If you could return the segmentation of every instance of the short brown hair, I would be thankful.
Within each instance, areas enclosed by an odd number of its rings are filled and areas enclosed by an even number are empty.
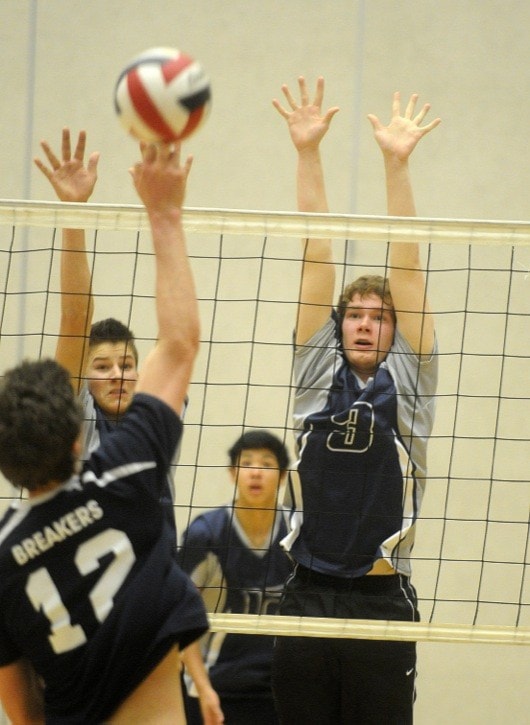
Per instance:
[[[346,308],[356,294],[362,299],[373,294],[381,298],[382,302],[390,307],[395,323],[395,312],[388,279],[379,275],[363,275],[358,278],[346,286],[340,294],[337,304],[337,310],[341,323],[344,317]]]
[[[113,318],[108,318],[94,323],[91,328],[89,343],[90,349],[102,343],[124,343],[133,356],[135,360],[136,365],[138,365],[139,357],[136,345],[134,334],[128,327],[119,321]]]

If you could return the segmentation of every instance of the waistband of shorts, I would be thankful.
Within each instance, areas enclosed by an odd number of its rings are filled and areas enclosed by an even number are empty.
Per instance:
[[[321,573],[297,563],[294,574],[295,578],[304,583],[332,587],[338,590],[350,591],[354,590],[377,591],[382,591],[392,589],[401,582],[409,580],[406,576],[398,573],[385,575],[366,575],[358,577],[339,577]]]

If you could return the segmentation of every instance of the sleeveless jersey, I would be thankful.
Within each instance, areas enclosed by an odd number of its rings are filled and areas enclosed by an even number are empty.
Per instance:
[[[211,510],[198,516],[184,534],[178,556],[180,564],[200,589],[208,611],[259,614],[276,614],[284,583],[292,568],[291,562],[278,543],[287,533],[285,511],[278,511],[268,541],[261,550],[252,545],[238,521],[231,506]],[[213,687],[221,697],[248,697],[271,696],[270,672],[274,637],[214,632],[206,634],[202,641],[203,656]],[[187,679],[189,694],[196,695],[191,682]]]
[[[138,394],[116,430],[110,433],[77,474],[59,488],[38,497],[14,501],[0,522],[0,667],[27,656],[45,682],[46,723],[103,723],[177,642],[184,647],[208,629],[205,608],[195,586],[176,564],[173,549],[173,534],[159,501],[171,458],[182,431],[182,422],[168,406],[152,396]]]
[[[420,362],[397,328],[390,352],[365,385],[348,366],[337,335],[337,318],[334,312],[325,325],[304,345],[295,349],[295,377],[294,424],[297,438],[298,460],[290,479],[287,494],[291,508],[290,533],[281,543],[301,565],[328,575],[342,577],[359,577],[367,573],[376,559],[383,558],[401,574],[411,575],[410,556],[414,540],[415,526],[425,485],[427,440],[432,430],[437,376],[437,355],[433,354],[429,360]]]

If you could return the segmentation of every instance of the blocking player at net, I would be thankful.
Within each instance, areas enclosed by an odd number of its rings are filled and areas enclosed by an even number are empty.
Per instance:
[[[117,424],[132,402],[138,375],[139,356],[133,333],[124,323],[112,317],[93,322],[94,310],[91,272],[87,255],[84,229],[66,229],[62,233],[62,244],[60,270],[61,298],[60,326],[55,356],[56,360],[70,372],[72,383],[79,394],[85,413],[85,424],[83,428],[83,457],[88,456]],[[86,131],[81,131],[73,151],[69,128],[63,128],[60,159],[45,140],[40,143],[49,165],[38,158],[34,159],[36,165],[46,177],[60,200],[66,202],[87,202],[92,195],[97,179],[99,152],[91,152],[85,165]],[[167,485],[160,495],[169,521],[174,527],[174,485],[172,477],[169,473]]]
[[[437,373],[437,358],[433,318],[428,305],[425,280],[417,243],[391,243],[388,278],[367,274],[346,286],[333,309],[336,278],[330,239],[305,239],[301,287],[295,335],[295,381],[294,420],[300,459],[289,484],[292,501],[291,530],[284,542],[296,563],[294,575],[288,580],[280,609],[281,614],[366,619],[417,620],[417,596],[410,580],[410,557],[426,474],[426,442],[432,430]],[[351,723],[411,723],[415,691],[416,643],[371,641],[278,637],[273,664],[273,685],[282,722]],[[319,77],[312,101],[304,78],[299,79],[300,101],[283,85],[287,108],[274,99],[273,104],[285,120],[298,156],[297,177],[298,209],[305,212],[328,212],[320,145],[338,108],[321,111],[325,81]],[[374,115],[368,116],[384,160],[388,215],[415,216],[415,211],[408,159],[419,141],[440,123],[438,118],[422,126],[429,104],[416,111],[417,95],[412,95],[402,113],[399,93],[393,96],[391,120],[386,126]]]
[[[175,562],[171,529],[158,498],[183,427],[180,417],[199,344],[198,308],[182,223],[182,205],[192,157],[181,164],[179,146],[142,146],[142,160],[131,169],[134,185],[148,212],[156,263],[156,304],[158,340],[139,373],[135,395],[121,423],[77,471],[83,415],[66,369],[51,359],[23,363],[6,374],[0,390],[0,470],[15,486],[28,491],[28,496],[14,502],[0,523],[0,696],[7,715],[14,722],[87,723],[184,723],[179,652],[207,630],[206,612],[196,588]],[[35,693],[27,661],[43,682],[43,704]]]
[[[276,613],[284,582],[293,567],[279,543],[287,533],[287,510],[278,504],[278,496],[287,474],[289,455],[285,445],[277,436],[264,428],[245,431],[229,449],[229,474],[235,486],[234,502],[205,512],[193,520],[183,535],[178,560],[198,587],[209,611],[260,615]],[[278,721],[273,700],[271,684],[273,636],[253,635],[217,632],[207,634],[202,640],[203,654],[212,684],[219,696],[226,721],[232,725],[275,725]],[[186,698],[189,725],[201,725],[202,721],[194,691],[190,686],[190,696]]]

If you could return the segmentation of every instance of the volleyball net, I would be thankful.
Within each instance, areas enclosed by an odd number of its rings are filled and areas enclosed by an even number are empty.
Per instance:
[[[419,241],[440,348],[440,369],[435,426],[429,445],[429,475],[417,530],[412,566],[422,622],[408,623],[211,613],[213,630],[259,634],[530,644],[529,506],[530,414],[530,223],[516,222],[397,218],[186,208],[183,215],[200,304],[202,343],[191,385],[180,461],[175,474],[176,491],[175,514],[180,534],[199,512],[232,501],[233,487],[226,475],[227,449],[245,429],[266,428],[280,436],[293,451],[291,414],[292,372],[292,336],[299,290],[302,238],[321,237],[333,239],[339,286],[368,271],[386,275],[389,242]],[[93,283],[96,319],[113,316],[132,326],[142,359],[155,341],[154,268],[147,217],[141,206],[2,201],[0,205],[0,284],[1,372],[27,357],[53,356],[59,328],[59,263],[62,227],[85,228]],[[17,494],[7,482],[0,481],[0,503],[4,509]]]

